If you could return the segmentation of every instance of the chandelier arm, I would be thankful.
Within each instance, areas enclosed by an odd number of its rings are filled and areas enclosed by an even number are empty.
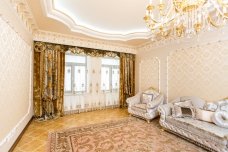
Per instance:
[[[179,37],[184,36],[192,36],[193,34],[197,34],[204,28],[211,26],[218,28],[223,27],[226,23],[226,19],[228,19],[228,2],[221,0],[195,0],[191,1],[187,0],[172,0],[170,4],[168,0],[168,4],[165,8],[163,3],[158,5],[159,15],[158,15],[153,11],[147,12],[146,15],[150,16],[148,21],[144,19],[151,31],[158,35],[156,36],[161,36],[165,38],[171,36],[169,35],[175,34]],[[205,27],[203,25],[205,21]]]
[[[224,19],[228,19],[228,14],[224,14],[220,9],[215,7],[216,5],[214,0],[209,0],[214,6],[214,8],[218,11],[219,15],[223,17]],[[225,4],[221,1],[223,0],[218,0],[216,1],[224,7],[228,8],[228,4]]]
[[[209,14],[207,19],[209,23],[213,26],[217,28],[223,27],[224,25],[225,24],[218,25],[220,24],[216,24],[216,23],[212,18]]]
[[[216,1],[224,7],[228,8],[228,2],[227,4],[225,3],[221,0],[218,0]]]

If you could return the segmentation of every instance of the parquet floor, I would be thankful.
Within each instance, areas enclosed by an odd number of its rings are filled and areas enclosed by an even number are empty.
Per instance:
[[[69,115],[53,120],[51,120],[43,122],[37,122],[33,120],[26,130],[18,144],[16,146],[13,152],[45,152],[46,150],[48,137],[48,133],[51,132],[58,130],[74,127],[78,126],[82,126],[90,124],[98,123],[107,121],[120,119],[124,117],[128,117],[127,109],[106,109],[108,110],[103,110],[84,113]]]

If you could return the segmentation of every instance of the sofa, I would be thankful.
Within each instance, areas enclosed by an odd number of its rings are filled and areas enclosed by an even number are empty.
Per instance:
[[[164,99],[164,95],[160,93],[154,89],[152,88],[150,88],[146,90],[147,91],[137,93],[136,95],[127,99],[126,101],[128,105],[128,112],[133,116],[134,116],[145,119],[148,123],[153,119],[158,116],[158,112],[157,109],[159,105],[163,104]]]
[[[205,101],[199,98],[195,97],[182,97],[174,100],[165,105],[161,105],[157,108],[160,114],[160,118],[159,122],[160,124],[164,129],[164,130],[168,131],[197,144],[202,147],[210,151],[223,152],[228,152],[228,128],[224,128],[217,125],[211,122],[202,121],[195,118],[189,117],[174,117],[172,113],[173,113],[174,103],[187,101],[190,100],[193,106],[198,109],[203,109],[206,103]],[[208,115],[206,115],[206,119],[209,119]]]

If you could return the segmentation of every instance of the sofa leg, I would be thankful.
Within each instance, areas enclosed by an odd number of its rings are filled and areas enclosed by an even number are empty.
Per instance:
[[[150,120],[147,120],[147,123],[150,123]]]

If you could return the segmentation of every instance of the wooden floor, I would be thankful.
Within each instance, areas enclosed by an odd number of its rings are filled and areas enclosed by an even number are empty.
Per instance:
[[[116,120],[124,117],[128,117],[127,109],[106,109],[108,110],[103,110],[90,112],[71,115],[69,115],[59,118],[55,120],[51,120],[44,122],[37,122],[33,120],[26,130],[18,144],[16,146],[13,152],[45,152],[46,150],[48,137],[48,133],[51,132],[72,127],[80,126],[97,123],[103,122],[111,120]]]

